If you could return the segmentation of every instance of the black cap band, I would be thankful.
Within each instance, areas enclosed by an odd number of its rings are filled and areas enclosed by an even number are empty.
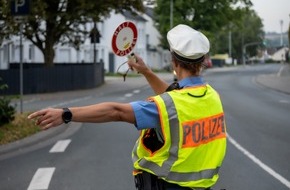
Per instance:
[[[202,63],[204,61],[205,57],[206,56],[203,56],[197,59],[191,59],[183,57],[177,54],[176,52],[172,51],[171,52],[177,60],[188,63],[197,63],[195,64],[200,63]]]

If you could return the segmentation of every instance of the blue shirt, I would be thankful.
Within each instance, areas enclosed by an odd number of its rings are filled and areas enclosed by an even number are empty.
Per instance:
[[[136,128],[139,130],[153,128],[160,126],[160,120],[158,111],[157,106],[155,102],[143,101],[136,101],[130,103],[133,109],[135,115],[136,121]],[[181,88],[205,84],[201,77],[189,77],[177,82],[179,83],[179,85]]]

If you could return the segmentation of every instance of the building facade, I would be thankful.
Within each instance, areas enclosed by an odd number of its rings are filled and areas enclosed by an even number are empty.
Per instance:
[[[167,62],[164,56],[164,51],[158,47],[160,34],[159,33],[154,26],[152,15],[144,14],[133,15],[129,12],[126,11],[122,14],[117,14],[112,12],[110,15],[101,22],[97,23],[97,28],[101,36],[99,43],[92,44],[89,37],[80,36],[82,43],[80,45],[78,50],[69,45],[57,45],[55,48],[55,54],[54,63],[65,63],[69,64],[78,63],[93,63],[95,58],[97,63],[103,61],[105,72],[116,72],[116,70],[120,64],[127,60],[126,56],[121,57],[114,54],[112,50],[111,43],[113,34],[118,25],[126,21],[132,21],[136,25],[138,32],[138,37],[136,45],[132,51],[140,55],[149,66],[155,69],[162,69]],[[20,63],[20,36],[14,36],[9,40],[5,40],[0,48],[0,69],[2,70],[9,69],[9,63]],[[41,51],[27,39],[23,38],[22,42],[23,46],[23,63],[43,63],[44,61],[43,55]],[[86,28],[90,31],[94,28],[94,23],[87,23]]]

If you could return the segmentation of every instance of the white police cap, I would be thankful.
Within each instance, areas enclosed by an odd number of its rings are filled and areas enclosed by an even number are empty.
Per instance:
[[[209,41],[206,36],[190,27],[186,25],[180,24],[170,30],[167,34],[167,39],[170,46],[170,49],[173,54],[177,59],[185,62],[194,63],[199,63],[203,61],[204,59],[204,55],[208,53],[210,48],[210,44]]]

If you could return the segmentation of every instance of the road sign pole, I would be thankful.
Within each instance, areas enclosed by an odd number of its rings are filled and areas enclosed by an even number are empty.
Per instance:
[[[20,66],[19,64],[20,70],[20,112],[22,115],[23,111],[23,41],[22,43],[23,39],[23,25],[21,22],[20,27]]]
[[[16,22],[19,22],[20,30],[20,45],[19,49],[20,53],[19,67],[20,92],[20,112],[22,115],[23,111],[23,21],[25,20],[25,16],[27,16],[30,12],[30,6],[31,0],[11,0],[10,3],[10,7],[11,15],[14,16]]]

